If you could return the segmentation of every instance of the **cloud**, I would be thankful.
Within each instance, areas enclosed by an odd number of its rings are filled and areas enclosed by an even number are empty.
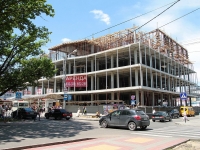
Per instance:
[[[110,18],[108,14],[103,13],[103,11],[101,10],[93,10],[89,12],[92,13],[95,15],[95,19],[99,19],[104,22],[108,25],[110,24]]]
[[[60,41],[62,41],[62,43],[69,42],[73,40],[66,38],[64,38]]]

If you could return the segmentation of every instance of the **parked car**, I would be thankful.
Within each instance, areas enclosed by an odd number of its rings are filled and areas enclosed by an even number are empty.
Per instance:
[[[173,109],[170,111],[167,112],[171,115],[172,118],[179,118],[180,116],[179,111],[177,109]]]
[[[157,111],[153,114],[152,115],[152,121],[155,122],[156,120],[164,122],[167,120],[171,121],[172,119],[171,115],[165,111]]]
[[[150,124],[149,116],[145,114],[142,110],[138,109],[127,109],[125,110],[117,110],[105,116],[101,117],[99,121],[99,125],[104,128],[112,126],[121,127],[125,127],[132,131],[137,129],[137,127],[140,127],[142,129],[146,129]]]
[[[60,119],[65,118],[66,120],[70,120],[68,119],[72,118],[72,112],[69,112],[64,109],[52,109],[50,112],[46,113],[45,114],[46,119],[52,118],[62,120]]]
[[[13,111],[11,115],[13,118],[17,118],[22,119],[31,118],[35,120],[36,118],[38,113],[36,112],[31,108],[18,108],[17,110]]]

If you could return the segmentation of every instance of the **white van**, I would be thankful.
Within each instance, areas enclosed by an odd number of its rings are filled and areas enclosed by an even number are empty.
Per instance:
[[[28,108],[29,106],[29,102],[27,101],[13,101],[12,111],[18,110],[16,109],[18,108]]]

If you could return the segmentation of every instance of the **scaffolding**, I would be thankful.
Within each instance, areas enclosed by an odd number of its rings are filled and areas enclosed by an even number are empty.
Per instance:
[[[81,56],[108,50],[110,49],[119,47],[127,45],[134,43],[141,42],[142,44],[150,46],[150,48],[154,49],[159,52],[167,56],[184,65],[193,64],[189,60],[188,52],[183,46],[178,43],[164,32],[159,29],[154,30],[150,32],[146,33],[137,30],[136,31],[137,27],[135,27],[127,29],[103,36],[97,38],[87,39],[76,41],[61,44],[53,47],[48,50],[55,51],[60,51],[66,53],[70,53],[71,51],[72,50],[65,48],[68,47],[72,47],[72,49],[78,49],[78,51],[77,55]]]

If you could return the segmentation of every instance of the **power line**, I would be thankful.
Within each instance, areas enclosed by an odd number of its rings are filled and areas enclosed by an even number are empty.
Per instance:
[[[163,11],[148,21],[136,29],[132,31],[134,32],[141,28],[145,25],[152,21],[152,20],[156,18],[166,11],[178,2],[181,0],[177,0],[176,2],[171,5]],[[126,36],[126,35],[122,37],[115,41],[115,42],[120,40]]]
[[[169,9],[178,2],[181,0],[178,0],[166,9],[160,13],[156,16],[151,19],[144,24],[135,30],[137,30],[141,28],[156,18]]]
[[[198,10],[199,9],[200,9],[200,8],[199,8],[196,9],[178,18],[167,23],[159,27],[160,28],[161,28],[169,24],[182,18]]]
[[[174,6],[175,2],[178,3],[176,2],[181,1],[179,0],[177,1],[175,1],[167,4],[155,9],[140,15],[125,21],[117,24],[110,27],[97,32],[88,36],[83,39],[85,39],[89,37],[93,36],[97,34],[110,29],[125,23],[140,17],[150,13],[154,11],[158,10],[171,4],[173,4]]]

